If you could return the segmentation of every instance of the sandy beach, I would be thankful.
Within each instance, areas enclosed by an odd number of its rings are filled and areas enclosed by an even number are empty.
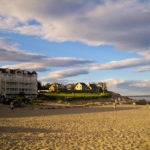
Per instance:
[[[0,150],[23,150],[21,149],[29,150],[70,150],[150,150],[150,109],[145,108],[145,106],[139,106],[135,109],[130,105],[126,105],[118,106],[115,111],[111,105],[105,106],[100,106],[72,108],[43,109],[36,105],[33,110],[31,107],[16,108],[12,111],[7,105],[0,105]]]

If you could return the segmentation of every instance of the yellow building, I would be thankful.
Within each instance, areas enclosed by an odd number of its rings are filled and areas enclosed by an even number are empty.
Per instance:
[[[75,85],[75,90],[82,90],[80,91],[88,90],[88,87],[85,83],[79,82]]]
[[[65,89],[64,85],[57,83],[52,83],[49,88],[50,93],[51,92],[55,92],[62,91]]]

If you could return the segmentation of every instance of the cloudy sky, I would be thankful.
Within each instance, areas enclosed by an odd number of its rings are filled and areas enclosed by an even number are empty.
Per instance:
[[[93,82],[99,82],[104,81],[108,84],[108,89],[124,95],[139,95],[150,94],[150,8],[150,0],[76,0],[78,1],[70,0],[0,0],[0,62],[1,68],[17,68],[29,70],[34,70],[38,72],[38,79],[44,83],[46,82],[73,83],[82,81],[86,83]]]

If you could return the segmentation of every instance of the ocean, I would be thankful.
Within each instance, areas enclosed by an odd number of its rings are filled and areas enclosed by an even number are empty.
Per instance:
[[[134,100],[141,100],[145,99],[145,100],[150,102],[150,96],[127,96],[130,98]]]

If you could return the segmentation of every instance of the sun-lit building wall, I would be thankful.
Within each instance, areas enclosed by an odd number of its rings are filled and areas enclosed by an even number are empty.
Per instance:
[[[33,72],[23,70],[15,69],[16,70],[10,69],[5,69],[1,68],[0,71],[0,95],[3,96],[8,97],[20,94],[20,93],[24,93],[26,95],[24,96],[35,97],[37,94],[37,73],[33,71]]]

